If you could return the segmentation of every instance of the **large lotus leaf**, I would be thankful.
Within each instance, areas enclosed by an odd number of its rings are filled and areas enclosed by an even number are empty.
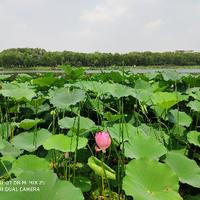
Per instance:
[[[180,94],[173,92],[174,93],[166,92],[155,92],[151,97],[151,99],[154,105],[157,106],[158,106],[164,109],[168,109],[178,103],[180,100],[181,99]]]
[[[83,90],[77,89],[71,90],[68,88],[60,88],[49,92],[50,99],[50,103],[52,103],[56,108],[63,109],[67,109],[72,105],[74,105],[79,102],[84,100],[85,98],[85,92]]]
[[[74,80],[79,79],[84,75],[85,71],[85,69],[83,68],[74,68],[70,66],[66,65],[62,66],[61,65],[62,70],[64,70],[65,75],[68,80]]]
[[[21,121],[18,125],[19,127],[25,130],[28,130],[32,128],[40,122],[43,120],[40,119],[25,119]]]
[[[172,117],[169,115],[168,114],[169,121],[178,125],[183,126],[189,127],[192,121],[192,118],[184,112],[178,111],[180,110],[174,109],[176,110],[171,110],[170,112],[172,116]]]
[[[2,90],[0,92],[3,96],[8,97],[14,98],[14,99],[18,101],[21,100],[26,100],[30,101],[32,98],[36,96],[36,95],[33,88],[31,88],[31,86],[27,83],[3,83],[2,86]]]
[[[126,168],[126,174],[123,181],[123,188],[125,191],[126,195],[131,195],[136,200],[182,200],[182,199],[178,193],[179,185],[178,178],[176,174],[165,164],[160,163],[154,160],[150,160],[146,158],[143,158],[139,159],[133,160],[129,162]]]
[[[116,178],[116,174],[114,170],[110,168],[110,167],[100,160],[93,156],[92,156],[90,157],[89,157],[88,161],[88,165],[95,173],[96,174],[102,177],[107,179],[111,179],[115,180]]]
[[[9,184],[4,183],[1,193],[1,199],[4,200],[12,199],[21,200],[28,200],[26,199],[33,200],[72,200],[70,199],[77,200],[84,200],[83,194],[81,193],[80,189],[77,188],[73,186],[71,182],[62,180],[59,180],[56,175],[51,171],[43,170],[31,172],[33,171],[26,171],[24,172],[18,177],[9,181]],[[13,191],[8,192],[9,188],[10,189]],[[11,189],[15,188],[15,192]]]
[[[167,153],[167,151],[163,144],[159,142],[159,141],[152,137],[144,135],[145,134],[138,134],[133,137],[127,142],[126,142],[124,146],[125,150],[125,156],[130,158],[134,158],[138,159],[139,158],[146,157],[152,159],[157,159],[166,153]]]
[[[193,87],[191,88],[190,88],[187,90],[187,94],[197,100],[200,100],[200,88],[198,87]]]
[[[50,168],[49,162],[43,158],[40,158],[34,155],[22,155],[24,156],[20,156],[18,159],[13,162],[12,172],[17,176],[19,176],[22,172],[27,171],[42,170],[46,170]]]
[[[5,140],[2,140],[1,142],[1,146],[4,147],[0,149],[0,153],[4,156],[9,156],[16,157],[23,153],[23,151],[13,145]]]
[[[165,161],[174,171],[178,175],[179,179],[182,183],[186,183],[195,187],[196,187],[200,188],[200,169],[196,162],[195,161],[188,158],[180,153],[173,151],[171,151],[167,153],[166,159]]]
[[[200,147],[200,132],[195,131],[191,131],[187,134],[187,138],[190,143]]]
[[[136,80],[135,83],[135,87],[133,88],[138,89],[150,89],[151,90],[152,89],[151,85],[149,81],[146,81],[140,78]]]
[[[73,152],[77,149],[80,149],[86,146],[88,141],[87,138],[79,137],[78,138],[75,136],[72,137],[66,136],[62,134],[57,134],[59,135],[53,135],[51,136],[45,141],[43,145],[45,149],[49,150],[51,149],[55,149],[64,152]]]
[[[42,87],[47,86],[49,86],[54,83],[54,82],[58,79],[52,76],[47,75],[43,77],[40,77],[36,78],[31,81],[32,83],[38,85]]]
[[[113,84],[107,83],[103,83],[104,90],[108,92],[107,93],[111,94],[112,96],[117,98],[131,96],[135,97],[136,95],[136,93],[134,89],[130,87],[120,84],[117,83]]]
[[[107,88],[104,88],[102,83],[101,82],[93,81],[80,81],[82,82],[77,82],[73,85],[87,91],[92,91],[98,94],[99,95],[104,94],[106,93],[105,89]]]
[[[89,90],[94,92],[98,94],[98,96],[102,95],[103,94],[109,94],[113,96],[118,98],[128,96],[136,96],[135,91],[133,88],[120,84],[116,83],[111,83],[105,82],[103,83],[95,81],[84,81],[76,83],[75,82],[74,86],[81,88],[85,90]]]
[[[199,112],[200,112],[200,102],[196,100],[192,101],[191,101],[186,105],[189,107],[193,110]]]
[[[15,147],[31,152],[35,151],[40,145],[44,145],[43,144],[51,135],[51,133],[46,129],[40,129],[40,130],[29,132],[25,132],[21,133],[13,138],[12,143],[13,143]]]
[[[79,125],[79,130],[89,130],[97,127],[96,126],[95,124],[91,119],[83,117],[79,116],[81,117],[68,118],[70,117],[65,117],[59,120],[58,123],[60,127],[60,128],[65,129],[71,129],[71,128],[75,130],[77,130]]]
[[[142,89],[137,89],[135,90],[136,94],[137,95],[133,96],[141,102],[148,105],[151,105],[151,98],[150,98],[152,94],[152,90]]]
[[[141,132],[141,130],[139,128],[135,127],[132,125],[128,123],[124,123],[120,124],[115,124],[111,127],[108,128],[110,134],[112,138],[116,140],[119,143],[123,142],[122,141],[122,131],[123,133],[123,141],[127,141],[131,138],[136,134]]]
[[[169,142],[169,136],[162,130],[163,129],[159,130],[151,126],[149,126],[145,124],[141,124],[138,128],[147,136],[149,136],[154,138],[160,142],[164,144],[168,144]]]
[[[167,81],[171,80],[172,81],[176,81],[181,79],[181,76],[177,71],[173,70],[168,70],[166,71],[165,71],[161,73],[163,77],[164,80]]]

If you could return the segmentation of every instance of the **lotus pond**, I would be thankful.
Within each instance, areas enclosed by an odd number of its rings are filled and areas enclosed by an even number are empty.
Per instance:
[[[200,200],[200,195],[200,79],[200,75],[180,74],[171,71],[159,73],[143,74],[133,74],[123,71],[98,74],[94,75],[86,75],[81,68],[76,69],[63,65],[64,75],[57,75],[52,73],[32,75],[25,74],[15,75],[0,75],[0,82],[0,200],[84,200],[102,200],[106,199],[111,200]]]

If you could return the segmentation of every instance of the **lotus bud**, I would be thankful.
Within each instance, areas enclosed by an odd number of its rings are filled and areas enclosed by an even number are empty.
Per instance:
[[[95,148],[97,152],[98,151],[103,151],[101,152],[105,153],[107,148],[111,145],[111,139],[109,133],[110,132],[104,131],[106,132],[102,131],[104,132],[98,132],[95,134],[95,138],[96,144],[97,144]]]

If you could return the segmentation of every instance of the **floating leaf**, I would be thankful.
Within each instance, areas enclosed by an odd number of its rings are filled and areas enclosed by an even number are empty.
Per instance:
[[[165,161],[174,171],[178,175],[179,179],[182,183],[186,183],[192,186],[200,188],[200,169],[199,167],[194,160],[192,160],[181,154],[174,151],[171,151],[167,153],[166,159]]]
[[[73,186],[71,182],[59,180],[56,175],[51,171],[43,170],[39,170],[41,171],[26,171],[20,174],[20,176],[16,178],[9,181],[9,186],[5,183],[2,188],[1,193],[1,199],[10,199],[23,200],[27,200],[27,196],[29,200],[47,200],[45,199],[52,200],[65,200],[69,199],[78,200],[84,200],[83,194],[81,193],[80,189]],[[8,188],[12,189],[14,188],[16,190],[11,192],[5,191],[9,189]]]
[[[139,158],[146,157],[152,159],[157,159],[166,153],[167,153],[167,151],[163,144],[154,138],[149,136],[145,136],[144,134],[139,134],[141,135],[136,135],[127,141],[124,146],[125,150],[125,156],[130,158],[134,158],[138,159]]]
[[[126,195],[130,195],[136,200],[182,200],[182,199],[178,193],[179,186],[178,179],[178,178],[174,172],[165,164],[160,163],[154,160],[150,160],[146,158],[140,158],[142,159],[133,160],[129,162],[126,168],[126,174],[123,181],[123,188],[125,191]]]
[[[29,132],[25,132],[21,133],[13,138],[12,142],[15,146],[16,147],[20,149],[23,149],[30,152],[34,151],[48,139],[51,135],[51,133],[46,129],[40,129],[40,130]]]
[[[72,137],[66,136],[62,134],[57,134],[59,135],[53,135],[51,136],[45,141],[43,145],[45,149],[49,150],[51,149],[55,149],[64,152],[74,152],[76,149],[76,145],[78,150],[86,146],[88,141],[87,138],[79,137],[78,138],[75,136]],[[78,141],[78,145],[77,143]]]
[[[21,156],[16,160],[13,163],[12,172],[17,176],[23,172],[26,171],[42,170],[46,170],[49,169],[49,162],[43,158],[40,158],[34,155],[24,155],[22,156]]]
[[[190,143],[200,147],[200,132],[195,131],[191,131],[187,134],[187,138]]]
[[[110,167],[100,160],[93,156],[91,156],[88,160],[88,165],[95,173],[96,174],[102,177],[107,179],[111,179],[115,180],[116,178],[116,174],[114,170],[110,168]]]

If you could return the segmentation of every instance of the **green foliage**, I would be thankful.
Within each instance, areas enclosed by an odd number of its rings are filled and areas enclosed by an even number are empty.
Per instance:
[[[87,138],[83,138],[81,137],[77,138],[76,136],[71,137],[60,134],[56,135],[53,135],[48,138],[44,143],[43,145],[45,149],[49,150],[54,149],[64,152],[74,152],[76,149],[77,146],[77,149],[80,149],[86,146],[88,141]]]
[[[194,131],[190,131],[189,133],[188,131],[187,137],[188,141],[192,144],[196,145],[196,146],[200,147],[200,132]]]
[[[179,184],[178,183],[178,178],[176,174],[166,165],[153,160],[150,160],[146,158],[142,158],[140,159],[134,160],[129,163],[126,167],[126,175],[123,181],[123,190],[124,188],[126,194],[129,195],[133,196],[135,200],[142,200],[146,199],[151,200],[180,200],[182,199],[178,193]]]
[[[39,146],[43,145],[46,140],[51,136],[51,133],[46,129],[40,129],[40,130],[28,132],[22,132],[22,133],[18,135],[13,138],[12,143],[13,143],[15,147],[31,152],[35,151]]]
[[[14,49],[8,49],[0,52],[0,67],[21,67],[44,66],[56,66],[65,64],[75,66],[94,66],[98,67],[113,66],[138,66],[167,65],[171,66],[176,65],[200,65],[200,54],[196,52],[192,53],[182,52],[165,52],[161,53],[155,52],[132,52],[123,54],[115,53],[101,53],[97,52],[93,53],[83,53],[67,51],[59,52],[56,51],[52,52],[47,52],[46,50],[37,48],[20,48]],[[179,79],[175,72],[168,72],[163,74],[164,80],[177,80]],[[79,73],[73,71],[65,73],[72,79],[82,74],[81,70]],[[112,74],[112,76],[116,76],[116,74]],[[63,68],[66,69],[68,72],[68,68]]]
[[[13,163],[12,169],[12,173],[13,173],[17,176],[18,176],[23,172],[30,171],[41,170],[45,170],[49,168],[49,162],[43,158],[40,158],[34,155],[25,155],[21,156],[16,160]]]
[[[166,153],[167,153],[167,151],[163,144],[154,138],[150,136],[147,136],[143,134],[139,134],[134,136],[130,139],[129,139],[127,143],[125,143],[125,156],[130,158],[134,158],[138,159],[139,158],[146,157],[152,159],[157,159]]]
[[[64,74],[57,76],[53,74],[35,75],[0,76],[0,170],[1,186],[5,186],[5,181],[26,180],[36,180],[40,179],[46,181],[46,185],[42,186],[39,192],[26,193],[20,192],[1,192],[1,198],[8,199],[26,199],[28,195],[30,199],[48,199],[52,200],[67,199],[95,199],[124,200],[132,197],[136,200],[165,200],[198,199],[198,194],[200,179],[199,163],[200,159],[199,148],[199,123],[200,75],[192,75],[178,74],[171,71],[162,73],[150,74],[132,74],[126,71],[120,71],[116,73],[85,75],[82,68],[73,68],[69,66],[63,66]],[[95,135],[100,131],[108,131],[111,138],[111,144],[106,152],[98,151]],[[35,55],[39,55],[45,60],[52,63],[59,63],[59,51],[56,55],[38,49]],[[65,51],[66,59],[76,63],[75,55]],[[102,55],[97,53],[94,62],[98,63]],[[109,143],[102,137],[101,145],[105,146]],[[21,185],[17,185],[18,190]]]
[[[114,170],[112,169],[102,161],[93,156],[92,156],[88,159],[88,163],[87,163],[90,168],[95,172],[95,174],[100,176],[106,179],[110,179],[115,180],[116,178],[116,174]]]
[[[60,89],[56,89],[49,92],[50,103],[54,106],[59,109],[70,109],[68,108],[72,105],[74,105],[79,102],[84,100],[85,98],[85,93],[81,90],[77,89],[71,90],[68,88],[58,88]]]
[[[45,199],[52,200],[70,199],[77,200],[84,200],[84,198],[80,190],[72,185],[73,184],[68,181],[62,181],[57,178],[56,174],[50,171],[46,171],[46,170],[41,171],[37,170],[39,171],[26,171],[16,178],[12,180],[9,187],[16,190],[10,192],[6,191],[6,186],[3,187],[4,192],[1,192],[1,199],[6,199],[27,200],[27,196],[29,200],[47,200]],[[26,188],[28,188],[33,191],[28,191],[28,189]],[[19,183],[17,184],[13,184],[15,183]],[[20,183],[24,183],[23,184],[19,184]]]
[[[200,169],[199,167],[194,160],[189,159],[185,156],[181,154],[176,152],[171,151],[167,153],[167,154],[165,162],[175,171],[178,176],[180,181],[184,183],[186,183],[195,187],[200,188]]]

